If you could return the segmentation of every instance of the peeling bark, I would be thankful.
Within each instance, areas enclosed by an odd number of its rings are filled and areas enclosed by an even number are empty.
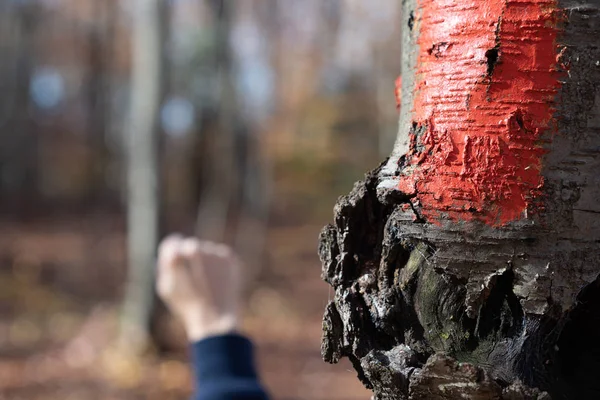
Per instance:
[[[600,37],[600,5],[563,0],[555,4],[563,14],[557,59],[568,68],[559,90],[552,118],[556,128],[542,131],[540,169],[543,185],[531,189],[536,207],[528,207],[520,218],[502,222],[489,212],[500,203],[485,197],[484,209],[446,210],[447,204],[416,185],[414,190],[404,190],[400,181],[421,168],[419,163],[410,164],[405,154],[417,148],[420,135],[430,135],[435,126],[414,124],[413,97],[417,61],[414,50],[421,21],[415,0],[404,1],[404,31],[403,93],[398,140],[392,156],[338,201],[334,210],[334,222],[321,232],[319,252],[323,267],[322,278],[335,289],[334,299],[328,304],[324,315],[322,353],[325,361],[336,362],[342,357],[349,358],[365,386],[372,389],[376,399],[600,399],[600,298],[600,182],[597,177],[600,155],[600,50],[595,38]],[[482,72],[493,77],[502,62],[502,43],[499,53],[481,52]],[[444,150],[442,145],[426,150],[431,158]],[[515,1],[498,0],[510,7]]]

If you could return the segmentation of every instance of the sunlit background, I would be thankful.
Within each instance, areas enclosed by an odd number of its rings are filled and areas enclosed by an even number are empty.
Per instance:
[[[149,234],[145,252],[155,247],[154,238],[175,231],[230,243],[247,263],[245,330],[256,343],[261,377],[274,399],[369,399],[347,360],[332,367],[320,358],[321,316],[331,292],[321,280],[316,248],[320,228],[331,220],[334,201],[389,154],[398,122],[393,82],[399,73],[399,0],[0,0],[0,399],[187,399],[192,390],[184,335],[180,326],[151,295],[152,263],[130,257],[131,235]],[[149,323],[147,332],[124,331],[123,326],[131,312]],[[122,351],[122,342],[141,344],[134,355]],[[136,219],[128,216],[128,209],[149,212]],[[154,7],[156,18],[144,14]]]

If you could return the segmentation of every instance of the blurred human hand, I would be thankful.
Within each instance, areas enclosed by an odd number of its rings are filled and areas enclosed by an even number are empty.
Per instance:
[[[241,270],[239,260],[228,246],[206,241],[201,241],[195,238],[185,238],[179,235],[172,235],[163,240],[159,247],[156,286],[158,294],[174,314],[181,318],[190,342],[198,341],[207,337],[231,332],[236,330],[238,322],[238,310],[241,286]]]

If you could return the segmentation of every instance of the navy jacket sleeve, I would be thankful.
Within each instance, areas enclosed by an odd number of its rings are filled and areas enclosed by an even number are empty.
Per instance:
[[[259,382],[254,363],[252,343],[242,335],[231,334],[212,337],[191,344],[191,352],[196,390],[193,400],[266,400],[267,396]]]

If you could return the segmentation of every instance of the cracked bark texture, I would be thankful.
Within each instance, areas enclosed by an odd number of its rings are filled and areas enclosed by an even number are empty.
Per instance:
[[[410,135],[415,133],[413,104],[419,17],[417,1],[405,0],[403,4],[403,91],[398,140],[390,158],[355,185],[352,191],[339,199],[334,209],[334,223],[322,229],[319,247],[323,279],[335,289],[335,297],[326,307],[323,323],[322,355],[325,361],[334,363],[344,356],[351,361],[361,381],[374,392],[374,399],[600,399],[600,180],[600,1],[560,0],[556,5],[564,17],[557,43],[561,45],[560,62],[569,69],[562,81],[553,113],[557,131],[544,133],[542,207],[526,212],[522,218],[498,226],[479,221],[441,217],[434,222],[424,215],[419,195],[397,189],[398,176],[402,174],[404,155],[411,150]],[[494,61],[502,60],[502,48]]]

